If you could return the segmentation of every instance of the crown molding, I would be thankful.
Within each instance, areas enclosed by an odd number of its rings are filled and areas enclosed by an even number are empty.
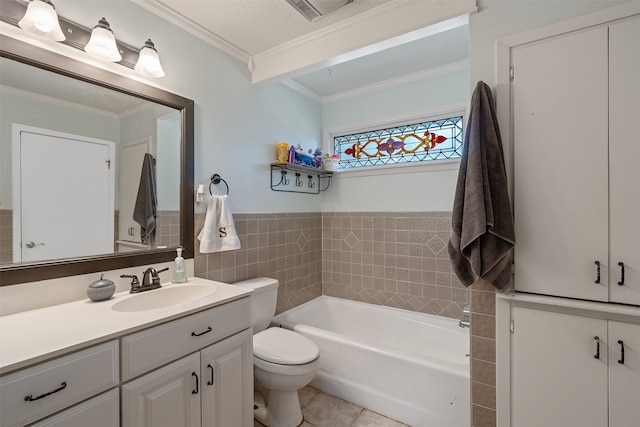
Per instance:
[[[249,63],[251,57],[248,53],[207,29],[197,24],[170,8],[154,0],[130,0],[135,4],[149,11],[157,16],[191,34],[218,49],[245,63]]]
[[[323,103],[323,97],[304,86],[290,79],[288,79],[281,82],[286,86],[319,103]]]

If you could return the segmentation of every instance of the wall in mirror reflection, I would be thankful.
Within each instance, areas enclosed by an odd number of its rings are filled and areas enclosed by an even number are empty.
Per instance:
[[[21,249],[20,232],[14,229],[14,192],[19,190],[13,177],[12,152],[13,141],[12,124],[18,124],[116,142],[117,156],[110,166],[116,169],[115,183],[113,252],[142,250],[160,247],[175,247],[180,245],[180,147],[181,143],[180,112],[171,108],[63,76],[58,75],[5,58],[0,59],[0,265],[12,264],[21,261],[16,249]],[[149,152],[155,160],[155,175],[157,192],[156,227],[148,244],[142,244],[140,237],[140,225],[133,220],[133,209],[140,181],[142,162],[141,153]],[[69,229],[68,233],[85,233],[90,238],[90,230]],[[41,191],[56,192],[56,188],[49,188],[43,181]],[[42,221],[50,221],[43,206]],[[74,220],[71,209],[68,213],[71,224]]]

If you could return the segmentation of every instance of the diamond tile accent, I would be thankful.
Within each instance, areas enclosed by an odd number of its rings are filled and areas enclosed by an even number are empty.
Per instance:
[[[433,252],[437,254],[447,246],[447,243],[443,241],[440,237],[436,236],[432,237],[427,243],[427,245]]]
[[[345,243],[346,243],[352,250],[355,246],[359,241],[358,237],[352,232],[348,232],[350,233],[344,238]]]
[[[306,246],[308,241],[305,235],[301,232],[297,240],[296,239],[296,244],[297,244],[300,250],[304,250]]]

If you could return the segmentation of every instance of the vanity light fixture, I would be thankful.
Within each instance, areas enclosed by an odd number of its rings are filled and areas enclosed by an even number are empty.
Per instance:
[[[114,35],[107,20],[103,17],[93,29],[88,44],[83,48],[87,53],[96,58],[112,62],[118,62],[122,60],[122,57],[116,44],[116,40]]]
[[[134,68],[135,71],[145,76],[152,77],[163,77],[165,74],[162,68],[157,51],[151,39],[148,39],[140,51],[138,60]]]
[[[57,13],[53,4],[50,0],[31,0],[28,5],[26,12],[22,18],[18,23],[18,26],[28,32],[54,41],[65,41],[65,36],[61,29]]]
[[[100,19],[97,25],[92,29],[88,28],[57,15],[51,0],[32,0],[28,2],[21,0],[0,0],[3,4],[0,8],[0,21],[5,22],[38,36],[62,43],[77,49],[86,51],[91,56],[127,67],[146,77],[163,77],[165,74],[160,63],[159,56],[153,43],[149,38],[141,49],[136,48],[116,40],[108,21],[104,18]]]

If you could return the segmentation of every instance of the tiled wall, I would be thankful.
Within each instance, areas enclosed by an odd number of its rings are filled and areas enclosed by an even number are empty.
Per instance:
[[[323,213],[323,294],[455,318],[462,318],[462,308],[469,303],[469,292],[459,281],[452,271],[447,251],[447,247],[451,226],[450,212],[352,212],[348,213]]]
[[[12,215],[12,210],[0,209],[0,265],[12,263]]]
[[[199,243],[196,238],[195,276],[230,283],[250,278],[263,276],[277,278],[279,282],[277,312],[281,312],[317,297],[322,293],[321,251],[322,218],[320,213],[277,213],[273,214],[234,214],[234,221],[241,244],[240,250],[208,254],[199,254]],[[196,214],[195,231],[197,235],[204,225],[205,214]]]
[[[234,219],[241,243],[241,250],[210,254],[195,253],[195,275],[228,283],[259,276],[276,277],[280,282],[277,312],[284,311],[323,294],[456,318],[461,318],[463,306],[469,303],[469,291],[461,285],[451,270],[446,248],[450,227],[450,214],[446,212],[399,213],[323,213],[235,214]],[[195,229],[198,233],[204,223],[204,214],[197,214]]]
[[[495,289],[485,282],[478,282],[471,287],[471,367],[472,427],[496,427],[496,349],[495,324],[496,320],[495,313]]]
[[[180,211],[163,210],[157,212],[156,221],[155,244],[158,245],[162,245],[170,247],[176,247],[180,245]]]

